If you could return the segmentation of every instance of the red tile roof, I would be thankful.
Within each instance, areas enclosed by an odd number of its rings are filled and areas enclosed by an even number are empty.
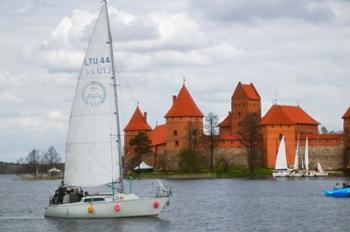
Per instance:
[[[193,117],[203,117],[202,113],[197,106],[189,92],[185,86],[184,84],[178,95],[173,103],[173,104],[169,111],[166,113],[165,118],[172,117],[186,116]]]
[[[240,82],[239,82],[236,88],[237,89],[240,87],[238,86],[242,87],[243,90],[247,97],[251,100],[260,100],[260,96],[257,91],[253,84],[252,83],[248,84],[243,84]]]
[[[127,125],[124,129],[124,131],[138,131],[142,130],[151,131],[152,129],[148,123],[147,123],[146,119],[142,114],[138,106],[137,107],[135,111]]]
[[[275,124],[306,124],[317,125],[320,123],[315,120],[302,109],[298,106],[273,105],[261,120],[260,124],[264,125]]]
[[[151,141],[151,145],[156,146],[154,145],[158,145],[165,144],[166,142],[166,135],[167,129],[165,124],[157,126],[156,126],[154,130],[151,132],[150,137],[149,137]]]
[[[232,114],[230,111],[229,113],[225,119],[220,123],[219,124],[218,126],[221,127],[231,127],[232,123]]]
[[[350,107],[349,107],[342,117],[343,119],[346,118],[350,118]]]

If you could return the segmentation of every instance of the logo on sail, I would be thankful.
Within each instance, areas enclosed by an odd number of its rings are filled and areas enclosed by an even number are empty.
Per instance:
[[[106,90],[104,86],[100,83],[96,81],[91,81],[84,87],[82,93],[82,97],[85,103],[90,106],[93,107],[97,107],[102,104],[103,104],[106,98]]]

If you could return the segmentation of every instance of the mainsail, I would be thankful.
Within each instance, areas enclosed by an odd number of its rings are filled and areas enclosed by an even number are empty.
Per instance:
[[[287,162],[286,153],[285,140],[283,135],[279,145],[276,159],[275,168],[277,170],[279,170],[288,169]]]
[[[308,145],[308,136],[306,139],[305,148],[305,152],[304,156],[305,158],[304,157],[305,166],[305,170],[309,170],[309,160]]]
[[[89,43],[85,58],[82,67],[76,89],[70,117],[66,148],[66,161],[64,180],[66,185],[87,186],[96,186],[106,184],[116,180],[120,177],[118,150],[118,145],[117,143],[119,130],[116,115],[117,110],[114,74],[112,43],[110,33],[107,9],[106,4],[102,4],[101,10],[97,19],[95,27]]]
[[[299,166],[300,148],[300,144],[299,139],[298,137],[297,144],[295,157],[294,166],[294,170],[299,170],[300,167]]]

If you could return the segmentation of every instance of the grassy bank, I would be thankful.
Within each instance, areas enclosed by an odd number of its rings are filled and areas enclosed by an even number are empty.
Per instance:
[[[254,174],[251,174],[247,168],[243,167],[236,167],[230,169],[226,171],[220,170],[211,171],[207,170],[201,171],[194,173],[185,172],[181,171],[173,171],[157,172],[137,173],[133,173],[130,177],[138,179],[158,179],[156,178],[165,179],[200,179],[223,178],[228,178],[251,177],[268,177],[272,175],[272,170],[264,168],[257,168]]]

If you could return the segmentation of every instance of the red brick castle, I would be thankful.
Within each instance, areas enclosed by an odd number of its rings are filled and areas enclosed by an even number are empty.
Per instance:
[[[244,148],[241,143],[242,122],[248,114],[255,113],[260,119],[259,127],[262,137],[262,142],[261,147],[264,158],[264,166],[274,168],[279,140],[283,134],[286,140],[287,158],[289,166],[294,163],[296,143],[299,138],[303,147],[307,137],[309,140],[309,145],[310,161],[311,167],[320,161],[325,169],[331,170],[343,168],[349,163],[344,157],[344,149],[350,145],[350,106],[343,116],[343,134],[320,134],[318,128],[320,123],[314,119],[299,106],[278,105],[274,104],[262,118],[261,115],[261,98],[257,90],[253,84],[244,84],[239,82],[235,89],[231,98],[231,108],[227,116],[219,125],[219,130],[218,145],[215,152],[215,156],[224,156],[229,159],[231,164],[242,165],[247,165],[247,155]],[[134,147],[128,144],[131,139],[140,132],[144,132],[150,137],[153,156],[147,157],[147,162],[153,166],[160,158],[165,159],[170,162],[169,169],[178,169],[177,154],[182,148],[188,147],[188,136],[189,124],[193,133],[203,134],[203,114],[193,99],[185,85],[183,85],[177,96],[173,96],[173,104],[164,116],[166,122],[152,129],[147,122],[147,113],[142,114],[138,106],[124,130],[125,134],[124,140],[125,158],[127,162],[135,153]]]

